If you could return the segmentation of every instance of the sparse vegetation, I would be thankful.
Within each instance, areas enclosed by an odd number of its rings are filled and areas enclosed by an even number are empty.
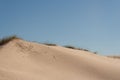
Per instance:
[[[65,46],[64,47],[72,49],[81,50],[85,51],[89,51],[89,50],[81,48],[74,47],[74,46],[67,45]]]
[[[6,44],[15,39],[21,39],[15,35],[12,36],[6,37],[2,39],[0,39],[0,46],[2,46]],[[68,45],[64,46],[64,47],[72,49],[85,51],[91,52],[90,50],[76,47],[69,45]],[[48,46],[57,46],[57,44],[51,43],[41,43]],[[95,54],[97,54],[97,52],[93,52]],[[116,58],[115,56],[114,58]],[[37,41],[37,43],[38,43],[38,42]],[[117,58],[118,58],[118,57],[117,56]],[[119,56],[119,58],[120,58],[120,57]]]
[[[108,57],[116,59],[120,59],[120,56],[108,56]]]
[[[64,46],[64,47],[72,49],[85,51],[91,52],[93,51],[87,50],[89,49],[78,48],[73,46],[68,45]],[[97,52],[93,52],[95,54],[97,54]]]
[[[2,39],[0,39],[0,46],[4,45],[8,43],[12,40],[15,39],[20,39],[15,35],[7,37],[6,37]]]
[[[64,47],[72,49],[81,50],[81,49],[73,46],[68,45],[64,46]]]
[[[51,46],[57,46],[57,44],[49,43],[43,43],[44,45]]]
[[[97,54],[97,52],[92,52],[95,54]]]

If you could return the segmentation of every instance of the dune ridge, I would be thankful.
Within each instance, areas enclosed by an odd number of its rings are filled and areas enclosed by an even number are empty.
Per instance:
[[[120,80],[120,75],[119,77],[120,71],[120,60],[116,59],[109,58],[104,56],[101,56],[94,54],[93,53],[80,50],[76,50],[70,49],[64,47],[58,46],[49,46],[32,42],[30,42],[20,39],[14,39],[5,45],[1,46],[0,47],[0,80]]]

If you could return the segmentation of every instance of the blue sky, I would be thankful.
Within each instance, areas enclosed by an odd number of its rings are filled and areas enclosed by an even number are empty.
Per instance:
[[[43,42],[47,42],[56,43],[60,45],[71,45],[88,49],[92,51],[97,51],[99,54],[104,55],[120,55],[120,35],[119,37],[120,31],[120,4],[119,6],[120,0],[0,0],[0,38],[11,35],[15,34],[27,40],[34,41]]]

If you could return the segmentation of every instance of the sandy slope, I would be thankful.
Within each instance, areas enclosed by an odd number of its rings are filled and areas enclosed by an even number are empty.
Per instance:
[[[48,46],[40,44],[29,42],[28,42],[21,40],[13,40],[6,45],[2,47],[0,47],[0,80],[120,80],[120,60],[117,59],[113,59],[101,56],[96,55],[92,53],[78,50],[74,50],[58,46]]]

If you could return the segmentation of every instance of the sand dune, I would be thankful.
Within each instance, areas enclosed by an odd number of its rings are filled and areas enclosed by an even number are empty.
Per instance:
[[[18,39],[15,39],[5,45],[0,47],[0,80],[120,80],[120,60],[97,55],[90,52],[79,50],[75,50],[62,47],[58,46],[48,46],[41,44],[30,42]]]

